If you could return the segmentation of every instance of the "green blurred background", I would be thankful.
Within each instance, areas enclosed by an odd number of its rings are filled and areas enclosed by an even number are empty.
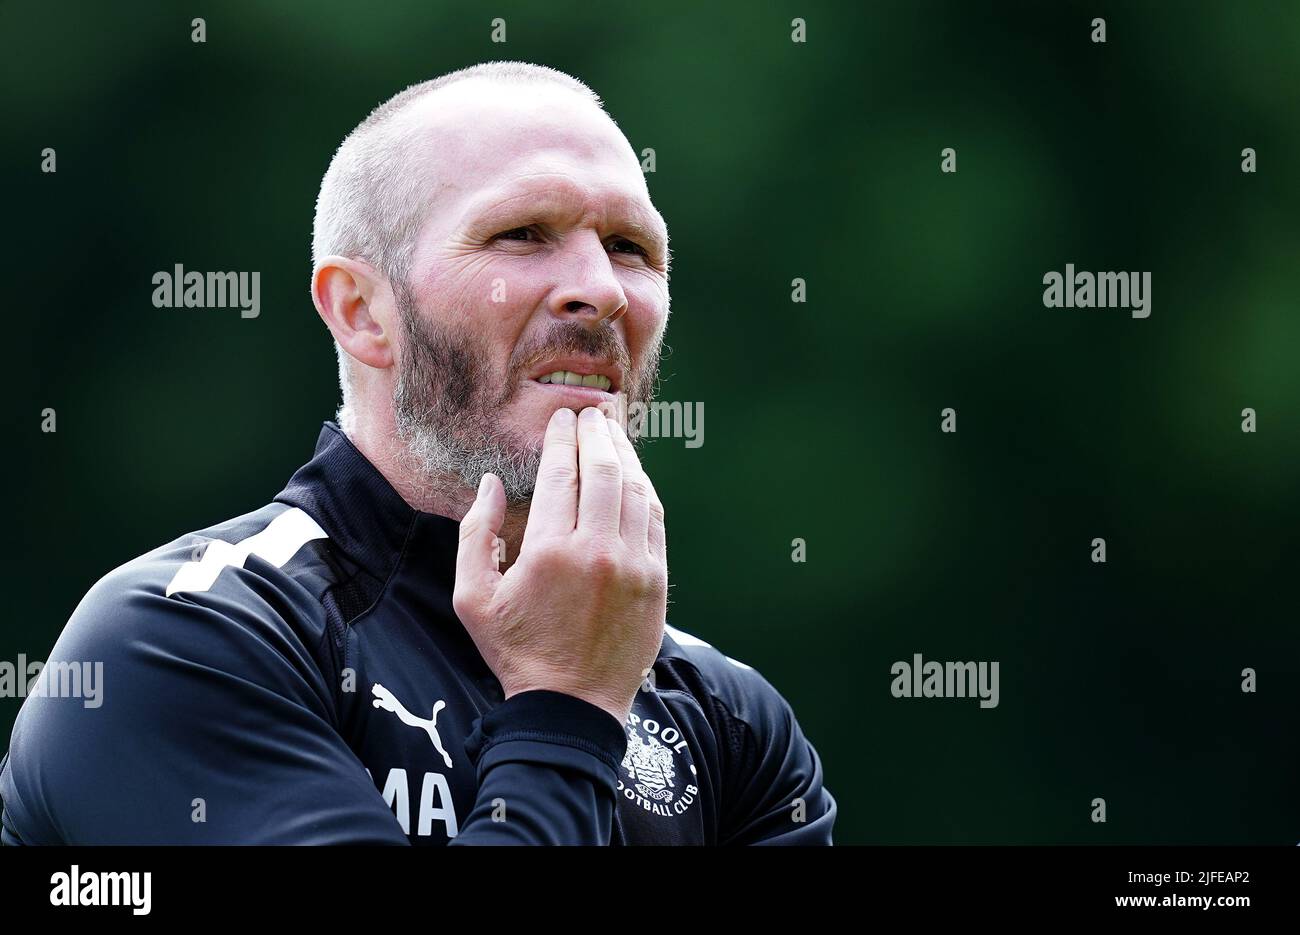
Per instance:
[[[265,503],[303,460],[337,403],[333,348],[308,299],[310,227],[318,181],[340,139],[376,104],[408,84],[486,59],[511,58],[558,66],[594,86],[637,150],[657,150],[651,193],[670,226],[675,256],[663,399],[705,402],[705,446],[658,440],[644,454],[668,513],[673,623],[757,668],[791,700],[840,804],[837,843],[1204,843],[1300,841],[1297,600],[1300,440],[1300,3],[756,3],[611,5],[572,2],[76,4],[9,0],[0,9],[8,343],[4,412],[9,502],[0,659],[44,658],[81,595],[101,574],[156,545]],[[999,660],[1001,705],[892,699],[890,665],[918,651],[931,660]],[[231,310],[153,309],[151,275],[178,262],[188,269],[261,271],[262,316],[248,322]],[[1152,271],[1152,314],[1042,307],[1042,276],[1070,262],[1080,269]],[[0,699],[0,737],[6,740],[20,701]],[[942,408],[958,410],[958,434],[939,433]],[[43,147],[57,148],[58,174],[39,173]],[[191,17],[207,18],[207,44],[190,43]],[[958,174],[939,173],[942,148],[957,149]],[[1094,536],[1108,539],[1108,564],[1089,561]],[[1241,433],[1240,410],[1257,409],[1259,433]],[[792,278],[807,279],[808,303],[790,303]],[[1258,693],[1239,691],[1244,666],[1258,670]],[[57,409],[58,433],[41,434],[42,408]],[[1089,821],[1093,797],[1107,799],[1107,824]],[[1107,43],[1090,42],[1092,17],[1106,17]],[[1259,172],[1239,171],[1245,146],[1258,150]],[[807,20],[807,44],[789,41],[794,16]],[[506,19],[507,43],[490,42],[491,18]],[[807,539],[807,563],[791,562],[792,538]]]

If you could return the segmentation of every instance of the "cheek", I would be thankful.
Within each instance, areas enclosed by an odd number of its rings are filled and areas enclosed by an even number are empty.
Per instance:
[[[628,298],[629,310],[624,319],[624,326],[630,352],[635,359],[643,356],[661,339],[667,323],[668,313],[668,295],[665,283],[639,280],[624,287]]]
[[[480,256],[447,263],[429,270],[420,286],[421,307],[445,325],[455,328],[471,328],[496,351],[503,345],[508,349],[526,326],[532,311],[543,298],[543,291],[520,270]]]

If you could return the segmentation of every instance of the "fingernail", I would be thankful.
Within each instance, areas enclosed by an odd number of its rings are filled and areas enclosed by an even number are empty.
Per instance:
[[[560,423],[565,425],[572,424],[576,417],[573,411],[567,408],[560,408],[554,413],[552,418]]]
[[[490,475],[492,474],[485,473],[481,479],[478,490],[478,494],[481,496],[485,494],[488,488]]]

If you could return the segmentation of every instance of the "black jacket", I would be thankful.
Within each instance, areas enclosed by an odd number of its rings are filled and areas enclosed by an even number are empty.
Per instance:
[[[336,426],[326,423],[313,458],[268,506],[154,550],[104,576],[77,607],[17,718],[0,780],[4,843],[352,843],[829,844],[837,805],[823,784],[821,763],[784,699],[757,672],[672,627],[625,726],[588,702],[553,692],[526,692],[503,702],[500,686],[451,608],[459,523],[411,509]],[[103,662],[98,699],[77,698],[68,673]]]

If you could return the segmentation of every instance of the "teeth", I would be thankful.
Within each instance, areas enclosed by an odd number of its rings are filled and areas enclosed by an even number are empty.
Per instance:
[[[537,378],[537,382],[555,384],[594,387],[606,391],[611,390],[612,384],[609,378],[599,374],[580,374],[570,371],[557,371]]]

